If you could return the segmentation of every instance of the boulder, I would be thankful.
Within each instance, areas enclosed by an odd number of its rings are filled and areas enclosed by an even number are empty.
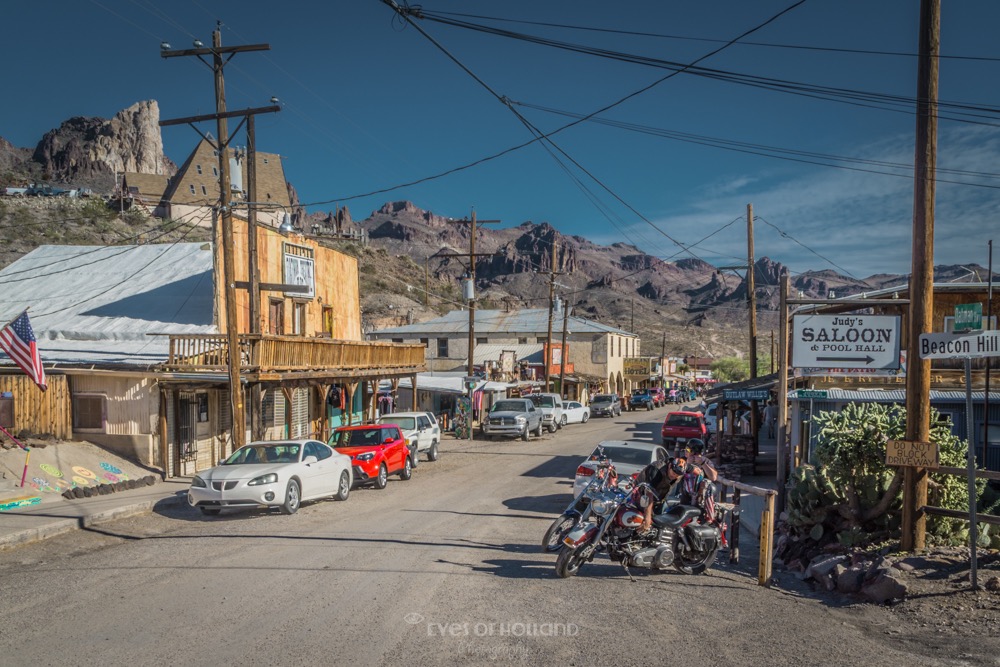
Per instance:
[[[843,570],[838,577],[837,582],[837,588],[839,592],[846,594],[854,594],[860,591],[865,578],[866,569],[861,566],[853,566]]]
[[[819,556],[812,561],[804,573],[804,578],[813,578],[819,581],[821,577],[831,574],[838,565],[842,565],[848,561],[848,557],[841,555],[836,556]]]
[[[863,596],[876,603],[881,604],[905,598],[908,591],[907,586],[886,571],[863,585],[860,591]]]

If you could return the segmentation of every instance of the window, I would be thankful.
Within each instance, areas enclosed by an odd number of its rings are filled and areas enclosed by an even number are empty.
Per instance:
[[[102,395],[74,395],[73,400],[73,426],[75,430],[104,431],[106,418],[105,409],[106,398]]]
[[[444,358],[448,357],[448,338],[437,338],[437,356],[440,358]]]
[[[207,195],[207,189],[205,185],[202,185],[201,188],[203,194]]]
[[[213,150],[213,155],[214,157],[218,157],[218,150],[216,149]]]
[[[191,195],[192,194],[196,194],[196,192],[194,184],[190,184],[189,187]]]
[[[476,340],[476,344],[487,344],[488,342],[488,337],[477,337]]]
[[[197,401],[197,421],[203,423],[208,422],[209,420],[208,393],[201,392],[196,395]]]
[[[214,176],[218,176],[218,168],[214,166],[213,166],[212,170]]]
[[[425,347],[429,347],[429,339],[427,338],[420,338],[420,343],[424,345]]]
[[[305,444],[303,454],[303,458],[310,456],[315,456],[319,460],[323,460],[332,456],[332,451],[327,446],[315,441],[310,441]]]
[[[306,303],[295,301],[293,305],[292,334],[301,336],[305,335],[306,329]]]
[[[202,171],[202,167],[199,163],[199,165],[196,165],[196,170],[198,175],[200,175],[204,172]]]
[[[527,344],[527,337],[518,337],[518,344]]]
[[[264,164],[268,164],[268,160],[269,161],[267,157],[265,157],[264,156],[263,161]]]
[[[543,337],[539,336],[541,337],[536,337],[536,343],[538,343],[542,344],[547,343],[547,337]]]
[[[280,299],[271,299],[269,306],[269,326],[268,330],[270,334],[280,335],[284,333],[284,301]]]
[[[393,338],[390,340],[394,343],[404,343],[403,338]]]

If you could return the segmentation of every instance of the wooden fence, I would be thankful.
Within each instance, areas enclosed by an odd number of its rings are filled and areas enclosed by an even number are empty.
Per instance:
[[[0,374],[0,396],[10,392],[13,406],[11,425],[2,424],[16,436],[20,431],[28,431],[34,434],[49,435],[68,440],[72,438],[72,409],[70,391],[67,377],[63,375],[48,375],[46,379],[48,388],[44,393],[30,378],[22,374]]]

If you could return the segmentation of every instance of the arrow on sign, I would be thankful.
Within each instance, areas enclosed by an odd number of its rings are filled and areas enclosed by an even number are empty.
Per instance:
[[[865,362],[866,365],[871,364],[874,359],[870,355],[865,357],[817,357],[817,361],[842,362]]]

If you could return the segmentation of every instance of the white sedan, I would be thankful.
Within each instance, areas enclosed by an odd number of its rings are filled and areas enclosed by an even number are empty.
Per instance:
[[[353,481],[353,475],[350,457],[337,452],[327,445],[315,440],[289,440],[282,441],[254,442],[240,448],[216,467],[196,475],[188,492],[188,503],[207,515],[217,515],[223,508],[264,506],[279,507],[284,514],[294,514],[303,501],[326,497],[347,500]]]
[[[574,401],[571,401],[563,404],[562,426],[571,423],[586,423],[590,417],[590,408]]]
[[[613,440],[599,442],[592,455],[577,467],[573,490],[574,496],[578,495],[587,485],[591,481],[599,466],[598,460],[603,455],[611,460],[620,478],[632,475],[651,463],[664,461],[670,457],[664,447],[650,442]]]

